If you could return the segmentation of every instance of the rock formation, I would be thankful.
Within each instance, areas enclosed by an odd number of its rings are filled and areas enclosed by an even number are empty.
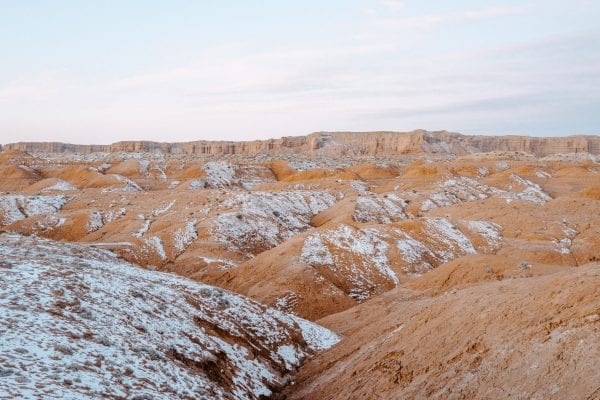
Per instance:
[[[352,155],[363,155],[367,156],[388,155],[424,154],[463,155],[481,152],[508,151],[529,153],[539,156],[561,153],[576,153],[587,152],[593,154],[600,154],[600,136],[539,137],[519,136],[473,136],[443,131],[432,132],[421,130],[409,132],[319,132],[304,136],[252,141],[199,141],[175,143],[161,143],[149,141],[124,141],[106,145],[81,145],[52,142],[23,142],[4,144],[4,150],[18,150],[33,153],[74,153],[87,154],[95,152],[138,152],[199,155],[254,155],[262,153],[272,154],[293,153],[308,155],[327,155],[331,156]]]

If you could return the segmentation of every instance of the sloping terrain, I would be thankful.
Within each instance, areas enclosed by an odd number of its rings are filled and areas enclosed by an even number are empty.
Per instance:
[[[300,371],[298,389],[285,389],[293,398],[587,398],[594,398],[592,359],[571,341],[552,345],[544,332],[546,321],[573,329],[584,350],[598,344],[596,316],[597,263],[600,259],[600,157],[590,153],[556,154],[544,157],[513,151],[479,153],[464,140],[443,142],[444,134],[423,134],[414,143],[390,133],[363,145],[350,134],[315,135],[310,153],[265,152],[234,154],[235,147],[196,147],[192,152],[132,143],[103,152],[32,154],[11,150],[0,153],[0,200],[0,229],[12,233],[2,239],[15,255],[12,263],[34,257],[48,269],[40,280],[24,265],[20,294],[11,297],[19,311],[26,299],[41,308],[46,300],[29,290],[47,279],[67,293],[64,310],[78,310],[84,292],[93,286],[104,298],[116,298],[114,316],[126,329],[123,334],[151,347],[163,343],[184,343],[189,352],[160,350],[172,366],[148,391],[166,390],[173,397],[202,393],[193,383],[202,381],[210,396],[250,397],[263,393],[279,393],[298,363],[321,347],[305,337],[303,328],[324,332],[297,317],[323,324],[344,337],[339,343]],[[214,364],[198,361],[197,340],[214,350],[207,359],[227,365],[225,375],[212,373]],[[232,304],[242,300],[223,289],[254,299],[250,326]],[[148,385],[123,380],[110,394],[127,397]],[[580,378],[549,356],[560,350],[573,359]],[[75,313],[68,317],[91,332],[112,333]],[[95,378],[79,376],[92,389],[84,394],[93,397],[105,390]],[[8,366],[11,387],[32,387]],[[176,373],[193,386],[164,386]],[[156,366],[143,352],[134,352],[146,365]],[[19,329],[29,331],[38,323],[27,319]],[[457,351],[474,343],[476,348],[459,357]],[[194,310],[210,310],[201,323]],[[553,149],[552,142],[543,142],[542,154]],[[93,370],[107,378],[115,370]],[[519,149],[518,141],[497,145]],[[185,340],[172,332],[181,325]],[[176,312],[151,302],[172,304]],[[398,156],[405,144],[414,150]],[[335,391],[336,381],[342,382],[343,390]],[[582,141],[568,139],[578,149]],[[91,262],[69,255],[73,251]],[[528,362],[541,366],[532,372]],[[73,272],[84,269],[83,279]],[[156,317],[143,312],[156,309]],[[553,375],[558,386],[551,389]],[[129,326],[141,317],[143,323]]]
[[[279,390],[286,382],[288,373],[296,369],[306,357],[334,344],[338,339],[332,332],[306,321],[265,307],[238,295],[172,275],[144,270],[117,259],[113,254],[81,245],[61,243],[17,235],[1,234],[0,243],[0,398],[89,399],[104,398],[189,398],[257,399]]]
[[[221,159],[136,153],[99,154],[71,157],[26,154],[12,151],[3,156],[4,166],[27,170],[37,178],[19,191],[10,179],[0,197],[0,224],[7,230],[61,240],[86,242],[111,250],[127,260],[154,269],[165,270],[245,294],[280,309],[314,320],[346,309],[397,286],[410,286],[413,279],[442,265],[441,272],[432,274],[430,291],[441,290],[432,277],[460,267],[461,271],[441,286],[508,277],[513,266],[525,262],[535,274],[541,266],[577,265],[595,260],[600,233],[600,202],[594,192],[600,188],[600,166],[593,156],[568,156],[540,159],[525,154],[497,153],[431,160],[410,158],[354,159],[289,157],[288,161],[244,157]],[[466,272],[466,266],[485,263],[491,273]]]
[[[428,298],[419,292],[398,288],[349,310],[323,319],[318,322],[342,334],[344,338],[338,345],[309,362],[296,378],[295,384],[288,388],[289,399],[403,399],[475,399],[518,398],[547,399],[598,399],[600,395],[600,374],[597,369],[600,353],[600,264],[596,263],[537,277],[524,277],[497,282],[490,282]]]

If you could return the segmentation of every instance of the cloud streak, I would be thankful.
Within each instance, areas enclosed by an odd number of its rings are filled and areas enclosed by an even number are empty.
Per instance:
[[[415,29],[419,30],[430,29],[446,25],[462,24],[487,20],[509,16],[523,15],[532,12],[534,8],[531,4],[526,5],[508,6],[492,6],[483,8],[466,10],[442,14],[428,14],[404,17],[377,17],[374,23],[383,29],[390,30],[410,30]]]

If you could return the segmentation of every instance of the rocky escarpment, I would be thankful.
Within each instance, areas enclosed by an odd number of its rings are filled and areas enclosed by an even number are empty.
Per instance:
[[[46,153],[77,153],[86,154],[96,152],[151,152],[171,154],[195,154],[218,155],[235,154],[252,155],[262,153],[298,153],[308,155],[391,155],[414,154],[451,154],[462,155],[482,152],[501,151],[514,151],[530,153],[539,156],[561,153],[576,153],[587,152],[593,154],[600,154],[600,136],[539,137],[519,136],[472,136],[444,131],[431,132],[422,130],[407,132],[319,132],[304,136],[252,141],[200,141],[173,143],[161,143],[149,141],[122,141],[107,145],[80,145],[51,142],[19,142],[4,145],[4,149]]]

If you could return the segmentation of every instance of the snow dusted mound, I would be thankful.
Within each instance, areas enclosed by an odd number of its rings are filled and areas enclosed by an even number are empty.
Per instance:
[[[55,213],[60,210],[69,199],[67,196],[58,195],[52,196],[35,196],[13,195],[0,195],[0,223],[8,225],[12,223],[32,216]]]
[[[108,252],[76,244],[69,244],[11,234],[1,234],[0,239],[0,398],[75,399],[98,398],[151,398],[172,399],[199,398],[252,399],[270,395],[285,383],[287,372],[293,370],[308,356],[337,342],[339,338],[327,329],[293,316],[279,312],[227,291],[168,274],[144,270],[118,259]]]

